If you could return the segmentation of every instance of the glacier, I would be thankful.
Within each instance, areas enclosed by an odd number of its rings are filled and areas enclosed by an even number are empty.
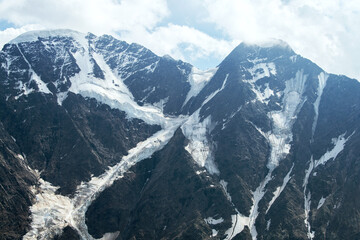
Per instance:
[[[75,195],[72,197],[63,196],[55,193],[58,188],[43,180],[39,176],[39,187],[34,186],[33,191],[36,197],[36,201],[30,209],[32,222],[30,231],[23,237],[24,240],[37,239],[48,239],[60,233],[65,226],[70,226],[76,230],[82,239],[93,240],[92,236],[88,232],[85,222],[85,213],[92,202],[103,190],[112,185],[114,181],[122,177],[124,173],[138,162],[149,157],[155,152],[163,148],[171,138],[178,127],[185,121],[185,117],[181,117],[168,120],[167,128],[159,131],[149,138],[142,142],[138,143],[136,147],[128,151],[128,155],[124,156],[121,161],[114,166],[109,168],[101,175],[97,177],[93,176],[90,181],[81,183],[77,188]]]

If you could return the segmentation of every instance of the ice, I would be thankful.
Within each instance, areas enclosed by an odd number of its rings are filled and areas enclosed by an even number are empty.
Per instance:
[[[186,119],[182,117],[167,120],[166,129],[161,130],[149,138],[142,142],[138,143],[136,147],[128,151],[128,155],[124,156],[120,162],[114,166],[109,168],[106,172],[99,176],[91,178],[90,182],[84,182],[79,185],[75,194],[72,198],[60,195],[55,193],[58,188],[39,178],[40,187],[32,187],[37,200],[34,205],[30,208],[31,212],[31,229],[24,237],[25,240],[30,239],[48,239],[61,232],[64,227],[70,226],[76,230],[82,239],[93,239],[88,232],[85,222],[85,213],[92,202],[103,190],[112,185],[114,181],[122,177],[124,173],[138,162],[149,157],[155,152],[163,148],[171,138],[176,130]],[[116,233],[106,235],[101,239],[113,239]]]
[[[225,233],[226,237],[225,240],[229,240],[233,238],[238,234],[243,231],[244,227],[247,226],[248,226],[249,220],[249,218],[239,213],[237,209],[235,209],[235,210],[237,214],[231,216],[232,218],[232,227],[228,229]]]
[[[209,218],[204,219],[205,222],[210,225],[214,225],[222,223],[224,220],[223,218],[216,219],[212,217],[207,217]]]
[[[266,230],[269,231],[271,223],[271,219],[270,218],[267,222]]]
[[[217,236],[218,232],[217,230],[213,229],[212,230],[212,237],[213,237]]]
[[[347,138],[345,138],[345,133],[336,138],[332,138],[332,143],[334,146],[331,150],[326,152],[320,159],[315,161],[315,168],[319,166],[320,165],[324,165],[328,161],[331,159],[335,159],[340,152],[344,149],[345,144],[348,140],[354,133],[352,134]]]
[[[119,237],[120,232],[116,232],[112,233],[108,233],[104,234],[102,238],[99,240],[113,240],[117,239],[118,235]]]
[[[69,91],[80,94],[85,97],[95,98],[95,99],[112,107],[126,112],[127,116],[130,118],[137,118],[142,120],[149,124],[160,124],[163,128],[166,123],[166,118],[159,108],[149,105],[140,106],[135,102],[131,93],[118,75],[112,71],[100,54],[92,53],[92,55],[95,60],[104,73],[105,79],[95,78],[92,74],[93,64],[92,66],[91,57],[88,51],[85,49],[82,51],[78,51],[73,55],[81,71],[70,79],[72,84]]]
[[[307,75],[304,75],[303,69],[296,73],[296,77],[286,81],[286,86],[283,94],[282,109],[283,110],[270,112],[268,115],[272,119],[273,125],[273,130],[266,134],[271,147],[271,153],[270,160],[268,163],[268,167],[271,171],[278,166],[280,160],[284,158],[289,152],[290,148],[290,143],[292,139],[292,126],[295,121],[297,115],[306,99],[303,95],[307,78]]]
[[[213,147],[211,143],[208,139],[208,136],[211,130],[212,126],[211,120],[211,116],[209,116],[200,122],[200,112],[201,108],[220,92],[225,88],[229,74],[227,74],[220,89],[218,89],[212,93],[208,96],[206,98],[198,110],[194,112],[182,126],[181,128],[184,135],[189,141],[189,144],[184,149],[189,152],[193,158],[193,159],[200,167],[204,167],[212,174],[220,174],[214,161],[214,158],[212,154],[212,149]]]
[[[272,205],[280,195],[285,188],[287,184],[291,178],[290,173],[291,175],[292,169],[293,171],[294,163],[293,165],[283,180],[283,183],[281,187],[277,187],[277,188],[273,193],[273,197],[269,203],[268,208],[267,207],[266,214],[269,211]]]
[[[319,201],[317,208],[317,210],[321,208],[325,202],[326,198],[322,197],[321,198]]]
[[[54,30],[43,30],[37,31],[39,30],[31,31],[27,32],[20,35],[14,39],[9,42],[11,44],[16,44],[24,42],[33,42],[37,41],[39,37],[42,38],[47,38],[60,36],[63,37],[70,37],[79,42],[83,44],[86,34],[81,33],[73,30],[65,29],[58,29]]]
[[[189,91],[185,100],[183,104],[184,107],[188,101],[193,97],[197,96],[199,93],[205,86],[215,74],[218,68],[210,69],[204,71],[200,70],[195,67],[193,67],[190,74],[188,78],[188,82],[190,83],[191,87],[190,91]]]
[[[317,124],[319,113],[319,107],[323,91],[325,87],[329,76],[327,73],[323,72],[321,72],[318,76],[318,80],[319,80],[318,84],[317,97],[314,103],[314,108],[315,114],[313,123],[312,128],[312,136],[314,136],[314,134]]]
[[[200,167],[204,167],[208,170],[210,174],[220,174],[214,161],[214,158],[212,154],[212,145],[208,138],[209,133],[211,124],[211,117],[209,116],[200,123],[200,118],[199,114],[200,110],[199,108],[196,112],[194,112],[182,126],[181,128],[184,135],[189,141],[188,145],[185,146],[185,150],[190,153],[193,159]]]
[[[230,195],[227,190],[227,185],[229,184],[225,181],[223,180],[219,180],[221,181],[219,182],[223,189],[226,197],[227,197],[228,201],[232,203],[232,200]]]
[[[23,238],[24,240],[37,239],[46,239],[53,238],[56,234],[60,234],[63,228],[72,222],[72,216],[69,214],[73,211],[73,206],[69,198],[55,193],[58,188],[53,186],[49,183],[45,181],[40,178],[39,181],[40,185],[38,189],[34,187],[32,190],[34,195],[36,196],[36,200],[35,204],[30,207],[32,221],[31,225],[31,229]]]
[[[253,202],[252,206],[250,210],[248,227],[249,227],[251,235],[253,240],[257,239],[257,232],[255,224],[259,213],[258,210],[259,203],[262,199],[265,194],[266,191],[265,188],[268,183],[272,178],[271,176],[272,172],[273,171],[269,171],[269,172],[265,178],[260,184],[254,192],[252,192],[253,198]]]
[[[57,101],[60,106],[62,106],[63,101],[67,98],[68,92],[61,92],[57,94]]]

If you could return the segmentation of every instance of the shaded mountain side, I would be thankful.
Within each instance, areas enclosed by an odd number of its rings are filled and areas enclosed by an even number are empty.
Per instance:
[[[201,171],[192,161],[190,155],[183,149],[187,142],[179,129],[164,149],[154,154],[152,158],[142,161],[130,170],[125,176],[103,192],[92,204],[86,214],[87,223],[90,233],[97,238],[108,232],[120,231],[120,239],[209,239],[213,235],[212,228],[219,232],[216,238],[224,235],[225,230],[231,227],[230,216],[233,212],[231,205],[227,200],[223,191],[215,177]],[[213,225],[207,223],[203,220],[209,218],[222,219],[221,223]]]
[[[124,113],[90,99],[86,100],[81,96],[70,93],[63,106],[59,106],[54,98],[40,93],[36,93],[25,97],[21,97],[18,101],[5,101],[3,96],[0,104],[1,120],[8,131],[16,140],[21,150],[26,156],[31,167],[40,171],[43,178],[55,185],[62,187],[58,190],[63,194],[73,194],[77,185],[82,181],[89,180],[91,175],[99,175],[109,166],[114,164],[121,160],[122,156],[127,154],[127,150],[134,147],[137,143],[147,138],[160,129],[158,126],[151,126],[138,119],[129,120]]]
[[[56,235],[54,238],[54,240],[80,240],[80,238],[76,231],[72,228],[68,226],[64,228],[62,233],[60,235]]]
[[[27,163],[15,141],[6,131],[2,123],[0,121],[0,216],[1,214],[0,223],[0,239],[20,239],[29,229],[29,225],[30,221],[29,216],[30,215],[29,206],[31,206],[34,197],[29,186],[36,184],[36,178],[29,170],[26,166]]]

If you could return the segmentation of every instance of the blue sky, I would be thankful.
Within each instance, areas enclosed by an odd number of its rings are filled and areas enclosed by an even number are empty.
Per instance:
[[[30,30],[65,28],[97,34],[111,34],[125,41],[138,43],[143,45],[159,55],[169,54],[174,58],[186,61],[201,69],[214,68],[237,45],[243,41],[254,43],[264,41],[272,38],[284,40],[298,53],[314,61],[327,71],[332,73],[343,74],[360,79],[360,62],[358,58],[360,51],[360,7],[359,0],[207,0],[151,0],[68,0],[64,1],[52,0],[0,0],[0,46],[20,34]]]

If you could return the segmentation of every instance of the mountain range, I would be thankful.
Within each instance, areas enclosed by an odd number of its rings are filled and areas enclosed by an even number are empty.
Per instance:
[[[6,44],[0,54],[0,239],[254,239],[360,239],[360,82],[345,76],[327,73],[314,63],[294,52],[289,45],[279,39],[259,44],[240,43],[216,68],[204,71],[182,61],[166,56],[160,57],[144,47],[135,43],[129,44],[108,35],[98,36],[67,30],[45,30],[25,33]]]

